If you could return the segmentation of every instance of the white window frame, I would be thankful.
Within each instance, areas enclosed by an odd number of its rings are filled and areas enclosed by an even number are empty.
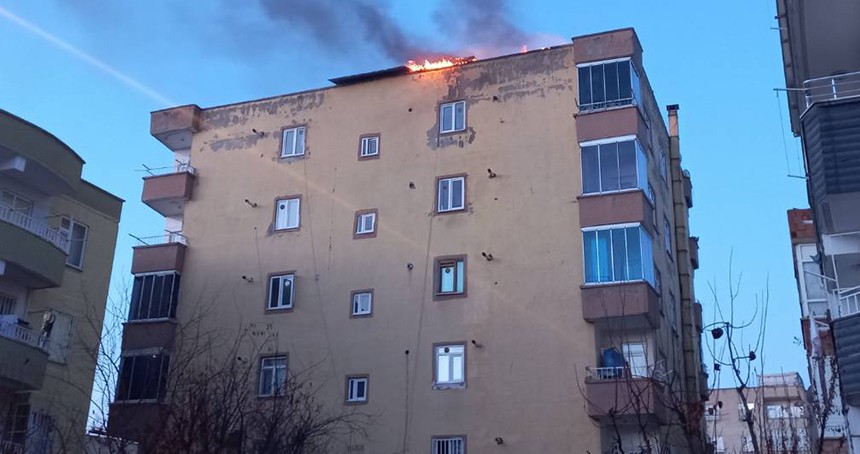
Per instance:
[[[34,206],[34,202],[32,200],[20,195],[16,192],[4,188],[0,197],[0,203],[12,211],[29,217],[32,216]],[[12,199],[12,203],[10,204],[3,203],[3,198],[5,198],[8,197]],[[22,211],[20,203],[25,205]]]
[[[15,296],[8,293],[0,292],[0,316],[7,315],[12,315],[16,314],[17,310],[17,299]]]
[[[287,158],[303,156],[305,153],[307,133],[306,135],[307,126],[295,126],[297,127],[285,128],[282,133],[282,145],[280,157]],[[288,140],[288,133],[292,133],[292,139]],[[301,141],[298,140],[301,135]]]
[[[434,348],[434,359],[435,363],[434,372],[434,385],[441,386],[465,386],[466,382],[466,348],[464,343],[455,343],[453,344],[436,345]],[[446,367],[448,372],[447,377],[441,377],[441,370],[440,365],[443,361],[448,363]],[[454,375],[455,365],[459,361],[459,369],[462,373],[462,377],[458,378]],[[452,349],[459,349],[459,352],[452,351]]]
[[[368,392],[369,378],[366,376],[356,376],[347,378],[347,395],[346,401],[352,403],[358,403],[367,402],[368,398]],[[364,394],[360,396],[358,394],[360,382],[364,384]]]
[[[466,204],[466,189],[465,176],[457,176],[453,177],[438,178],[437,182],[437,212],[441,213],[446,212],[462,211],[465,210]],[[461,196],[457,207],[453,206],[455,202],[452,187],[455,182],[459,182],[461,186]],[[443,182],[448,184],[447,196],[443,198],[447,204],[447,208],[442,208],[443,196],[442,192]]]
[[[464,257],[456,257],[454,258],[442,258],[436,260],[436,267],[437,279],[435,293],[438,296],[453,295],[461,295],[465,293],[466,289],[466,263]],[[452,290],[447,291],[442,288],[443,284],[443,280],[444,268],[452,268],[452,280],[453,286]]]
[[[647,347],[646,341],[635,341],[622,343],[622,353],[628,368],[629,372],[632,377],[648,377],[650,367],[649,366]]]
[[[448,133],[462,131],[466,129],[466,118],[467,120],[466,104],[464,100],[460,100],[458,101],[450,102],[441,104],[439,110],[439,124],[440,126],[439,133]],[[457,128],[457,106],[462,106],[462,128]],[[451,112],[451,125],[446,125],[444,121],[445,113],[449,108]]]
[[[585,233],[596,232],[607,230],[617,230],[626,229],[632,227],[638,227],[640,232],[640,255],[639,259],[642,265],[642,278],[622,280],[616,279],[605,281],[601,281],[589,282],[587,273],[585,273],[585,285],[596,285],[613,284],[621,282],[631,282],[644,281],[649,283],[653,288],[655,285],[654,264],[653,249],[653,239],[644,226],[639,223],[626,223],[620,224],[599,226],[582,228],[583,238],[583,262],[584,272],[587,261],[585,243]],[[614,251],[612,251],[612,242],[610,239],[610,258],[614,261]],[[627,258],[628,277],[630,276],[629,263],[629,254]],[[595,266],[600,269],[599,261]],[[614,271],[612,266],[611,262],[610,271]]]
[[[84,260],[88,238],[88,226],[69,217],[63,216],[60,220],[60,225],[58,230],[60,235],[66,239],[68,248],[68,253],[66,259],[66,265],[81,270],[83,267]],[[75,244],[80,244],[80,259],[78,263],[74,263],[70,262],[73,256],[72,251]],[[76,226],[84,229],[83,239],[74,239],[73,234]],[[68,227],[64,226],[68,222]]]
[[[654,194],[648,179],[648,158],[641,143],[636,135],[626,135],[614,137],[592,140],[579,143],[580,151],[580,163],[582,187],[582,194],[607,194],[630,191],[638,189],[642,190],[653,205],[654,199]],[[603,190],[602,174],[600,167],[600,146],[622,143],[631,141],[634,142],[634,154],[636,161],[635,167],[636,171],[636,186],[632,188],[624,188]],[[598,167],[597,171],[599,187],[597,191],[586,192],[585,188],[586,174],[586,169],[582,162],[583,158],[583,148],[594,146],[598,147]],[[620,170],[620,160],[618,166]]]
[[[377,213],[374,211],[369,212],[361,213],[357,215],[356,229],[355,234],[360,235],[371,234],[376,232],[376,223]],[[370,219],[371,226],[368,230],[366,225],[367,219]]]
[[[466,454],[466,442],[465,437],[453,437],[447,436],[445,437],[433,437],[431,444],[431,454]]]
[[[360,157],[369,157],[378,156],[379,154],[380,136],[376,135],[368,136],[361,137],[360,150]],[[374,146],[371,149],[371,144]]]
[[[605,100],[601,102],[582,103],[582,100],[578,100],[580,111],[584,112],[597,111],[619,107],[625,107],[631,105],[641,106],[642,102],[641,87],[641,80],[635,65],[630,57],[624,57],[620,58],[584,63],[576,64],[578,70],[585,68],[613,63],[629,62],[630,66],[631,82],[631,97],[629,103],[625,102],[628,98],[609,101]],[[605,76],[604,79],[604,95],[606,91],[605,88]],[[579,74],[577,74],[577,83],[579,80]],[[579,91],[576,96],[579,97]]]
[[[353,293],[351,315],[356,316],[372,315],[373,301],[373,292],[369,290],[367,291],[360,291]],[[366,299],[366,308],[363,308],[362,299]]]
[[[276,199],[275,218],[273,225],[273,231],[280,231],[295,230],[300,228],[301,220],[301,197],[290,197],[286,198]],[[295,218],[291,217],[292,208],[291,210],[293,204],[295,204]],[[281,204],[285,204],[283,211],[283,216],[281,215],[282,211]],[[281,219],[283,219],[283,224],[281,223]]]
[[[267,311],[275,311],[280,310],[293,309],[295,302],[295,273],[287,273],[285,274],[271,275],[268,282],[268,288],[266,306]],[[284,286],[282,281],[287,280],[290,282],[290,299],[288,305],[281,304],[282,300],[282,293]],[[278,282],[277,306],[272,307],[272,284],[276,279]]]
[[[269,356],[260,358],[259,380],[257,394],[262,397],[269,397],[278,395],[278,391],[283,392],[287,380],[288,358],[285,354],[278,356]],[[264,392],[264,384],[266,376],[266,372],[270,372],[269,392]],[[283,383],[277,383],[279,369],[283,371]],[[278,363],[282,360],[282,364]]]

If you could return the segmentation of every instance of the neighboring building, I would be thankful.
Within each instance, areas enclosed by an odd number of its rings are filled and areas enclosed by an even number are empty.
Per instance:
[[[810,440],[814,439],[814,428],[808,415],[807,395],[800,375],[795,372],[780,374],[767,374],[759,376],[759,385],[750,387],[745,390],[746,405],[735,388],[723,388],[712,390],[707,404],[705,416],[707,432],[713,442],[715,454],[737,454],[754,452],[748,418],[752,419],[754,432],[757,436],[760,452],[770,454],[794,454],[810,452]]]
[[[832,333],[838,365],[841,395],[845,405],[851,452],[860,454],[860,344],[856,341],[860,333],[860,209],[860,115],[860,26],[860,3],[853,1],[828,2],[796,0],[776,0],[792,132],[802,140],[809,201],[817,237],[807,240],[799,258],[803,272],[799,276],[821,276],[825,284],[823,300],[817,293],[817,301],[807,302],[809,312],[831,326],[824,331]]]
[[[177,329],[205,307],[207,328],[225,332],[246,326],[269,326],[279,334],[280,348],[259,359],[259,395],[270,396],[283,372],[318,364],[313,382],[328,405],[357,405],[375,417],[366,438],[345,441],[341,451],[379,453],[408,451],[453,454],[488,452],[502,443],[508,452],[609,452],[621,437],[627,453],[644,444],[643,428],[655,452],[686,452],[687,441],[704,441],[703,413],[707,378],[700,357],[701,310],[693,294],[693,273],[698,264],[697,239],[689,236],[688,210],[692,205],[690,176],[681,168],[677,105],[668,107],[668,130],[644,71],[640,43],[632,28],[575,38],[571,44],[463,64],[439,70],[413,72],[404,67],[334,79],[334,87],[204,109],[191,105],[153,112],[150,132],[173,152],[177,167],[144,179],[143,201],[166,217],[166,233],[135,248],[132,270],[136,284],[125,329],[119,395],[111,409],[110,434],[145,441],[146,418],[157,418],[170,377]],[[678,412],[685,414],[687,427],[677,431]],[[173,290],[151,294],[152,285]]]
[[[816,244],[817,237],[812,209],[793,209],[788,211],[788,221],[801,309],[801,323],[804,345],[807,355],[809,376],[811,383],[811,398],[816,400],[817,405],[810,407],[814,410],[810,415],[815,421],[814,439],[820,439],[825,453],[847,453],[849,447],[845,417],[842,412],[843,406],[836,365],[835,350],[831,328],[831,314],[828,310],[828,291],[818,261],[819,255]]]
[[[0,452],[25,452],[42,454],[63,448],[70,452],[79,452],[85,437],[90,399],[114,253],[122,201],[81,178],[84,161],[72,149],[48,132],[5,111],[0,110],[0,280],[0,436]]]

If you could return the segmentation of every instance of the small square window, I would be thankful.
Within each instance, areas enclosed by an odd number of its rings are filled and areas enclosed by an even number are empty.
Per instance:
[[[287,356],[277,356],[273,357],[261,358],[259,387],[258,392],[258,396],[270,396],[281,395],[284,390],[287,378]]]
[[[361,137],[360,143],[359,158],[369,158],[378,157],[379,153],[380,139],[380,135],[370,135]]]
[[[354,238],[360,238],[375,237],[377,232],[377,219],[378,211],[374,209],[372,210],[363,210],[356,212],[355,216],[354,231]]]
[[[297,230],[300,226],[300,197],[295,196],[276,199],[274,230]]]
[[[306,127],[302,126],[298,127],[288,128],[283,130],[282,140],[281,157],[292,157],[303,156],[305,152]]]
[[[352,305],[351,316],[366,316],[371,315],[372,311],[373,295],[373,290],[363,290],[354,292],[352,293]]]
[[[85,248],[87,240],[88,228],[84,225],[64,216],[61,220],[59,232],[61,238],[65,239],[68,246],[68,253],[65,264],[81,270],[83,261]]]
[[[446,177],[437,179],[437,212],[441,213],[455,211],[460,211],[465,209],[465,176],[457,176],[455,177]]]
[[[356,376],[347,378],[347,392],[346,401],[349,403],[367,403],[368,385],[369,380],[367,376]]]
[[[671,257],[673,256],[672,249],[672,235],[673,233],[670,222],[667,217],[664,217],[664,246],[669,256]]]
[[[466,126],[466,108],[465,101],[458,101],[454,102],[446,103],[440,105],[440,133],[444,133],[455,132],[465,130]]]
[[[434,437],[432,440],[432,445],[431,454],[465,454],[465,437],[452,437]]]
[[[290,274],[274,275],[270,276],[269,289],[269,296],[267,306],[268,310],[292,309],[294,302],[294,288],[295,274],[289,273]]]
[[[464,297],[466,293],[466,263],[465,256],[454,256],[452,257],[440,257],[435,260],[435,293],[436,299],[446,299],[443,297]]]
[[[434,385],[443,385],[440,387],[446,387],[450,385],[461,386],[465,385],[465,344],[450,344],[448,345],[439,345],[435,346],[435,370]]]

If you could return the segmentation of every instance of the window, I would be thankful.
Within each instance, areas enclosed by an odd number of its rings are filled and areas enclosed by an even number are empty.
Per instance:
[[[804,286],[807,300],[826,300],[826,291],[824,281],[820,276],[822,271],[816,262],[802,262],[803,276]]]
[[[667,217],[664,216],[664,246],[666,251],[671,258],[673,255],[672,239],[673,231],[670,222]]]
[[[303,156],[305,153],[305,145],[306,127],[302,126],[300,127],[288,128],[283,130],[282,141],[281,157],[290,157]]]
[[[370,135],[361,137],[360,141],[359,158],[367,158],[378,157],[379,153],[380,137],[379,135]]]
[[[633,343],[622,343],[622,351],[628,368],[632,377],[647,377],[648,373],[648,363],[645,348],[645,344],[640,342]]]
[[[452,345],[440,345],[435,347],[435,385],[465,385],[465,345],[461,344],[454,344]]]
[[[465,256],[455,256],[451,257],[440,257],[435,260],[435,294],[437,297],[442,296],[465,296],[466,288],[466,265]]]
[[[362,403],[367,402],[368,377],[366,376],[347,377],[347,392],[346,401],[349,403]]]
[[[627,105],[638,104],[641,98],[641,90],[639,77],[632,62],[629,58],[625,59],[592,63],[578,65],[579,89],[579,107],[581,111],[594,110]]]
[[[638,141],[633,136],[615,138],[580,143],[581,150],[583,194],[603,193],[638,188],[648,192],[649,188],[647,174],[647,159]]]
[[[294,284],[295,276],[292,272],[288,274],[272,275],[269,279],[269,294],[267,306],[267,310],[289,309],[293,309],[294,297]]]
[[[73,320],[72,316],[53,309],[36,312],[30,312],[30,320],[41,320],[40,325],[43,345],[49,354],[49,361],[64,364],[67,360],[69,350],[72,338],[72,328]]]
[[[654,273],[655,279],[654,288],[658,295],[662,295],[662,277],[660,272],[655,265]]]
[[[778,419],[801,418],[804,416],[804,410],[802,406],[796,405],[767,405],[766,409],[768,419]]]
[[[721,414],[721,407],[717,404],[712,405],[707,405],[705,409],[704,415],[705,421],[716,421],[720,420]]]
[[[17,305],[17,301],[15,296],[0,292],[0,316],[5,315],[14,315]]]
[[[266,357],[261,359],[260,372],[260,378],[258,396],[272,396],[281,394],[284,390],[287,378],[287,356],[276,356],[274,357]]]
[[[597,283],[620,282],[644,280],[654,285],[654,264],[652,256],[652,239],[645,229],[639,224],[583,229],[583,235],[585,260],[585,283]]]
[[[374,209],[375,210],[364,210],[356,212],[355,219],[354,237],[374,237],[376,234],[377,228],[376,224],[378,211]]]
[[[747,406],[745,410],[744,403],[738,403],[738,415],[740,421],[746,422],[748,417],[753,418],[754,417],[753,413],[755,409],[755,403],[747,403]]]
[[[465,454],[465,437],[446,437],[444,438],[432,438],[432,447],[431,454]]]
[[[1,205],[11,210],[12,212],[20,214],[24,216],[32,216],[33,202],[11,191],[3,190],[0,196],[0,205]]]
[[[169,367],[169,356],[164,353],[122,357],[121,367],[116,398],[117,401],[152,399],[159,399],[164,398]]]
[[[462,210],[465,208],[465,176],[439,178],[437,181],[437,212],[446,212]]]
[[[372,304],[373,294],[372,290],[361,291],[353,292],[352,297],[352,305],[351,316],[364,316],[372,314]]]
[[[713,438],[713,436],[711,440],[714,446],[714,450],[715,454],[721,454],[725,453],[725,445],[724,440],[722,436],[717,436],[719,437]]]
[[[667,157],[661,145],[659,152],[659,171],[664,183],[668,185],[668,166]]]
[[[440,133],[447,133],[465,130],[466,118],[466,108],[465,101],[455,101],[457,102],[445,103],[440,106]]]
[[[84,251],[87,239],[87,234],[88,228],[82,224],[65,217],[61,219],[59,232],[61,236],[66,239],[69,248],[67,257],[66,264],[79,269],[82,268],[82,264],[84,255]]]
[[[180,275],[173,272],[165,273],[137,275],[134,277],[128,321],[154,319],[175,318],[180,284]]]
[[[274,230],[294,230],[300,228],[300,197],[295,197],[276,199],[276,205]]]
[[[13,443],[23,445],[25,442],[32,441],[34,437],[30,435],[29,424],[31,416],[31,406],[21,397],[17,398],[24,401],[21,403],[17,403],[9,408],[8,417],[5,427],[5,438]],[[15,447],[12,447],[9,451],[14,452]]]
[[[677,302],[673,293],[669,291],[669,302],[670,300],[669,315],[670,323],[673,330],[677,332],[678,326],[678,313]]]

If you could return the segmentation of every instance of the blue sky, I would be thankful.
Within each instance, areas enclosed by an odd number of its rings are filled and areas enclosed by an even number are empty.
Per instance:
[[[494,36],[482,27],[462,28],[461,8],[448,12],[443,1],[378,0],[371,2],[393,22],[373,30],[401,31],[414,42],[433,49],[490,56],[495,52],[514,53],[508,42],[520,32],[532,46],[564,43],[574,36],[633,25],[643,45],[645,66],[660,105],[680,103],[683,165],[691,171],[694,185],[693,232],[702,238],[696,292],[705,309],[706,323],[715,319],[710,285],[717,285],[721,302],[727,305],[730,255],[736,276],[742,272],[741,286],[735,309],[738,323],[755,313],[757,295],[770,291],[764,360],[768,372],[796,370],[806,375],[804,354],[794,337],[800,337],[799,314],[785,210],[807,205],[804,180],[786,176],[802,174],[799,145],[789,132],[785,97],[772,89],[784,86],[774,0],[730,0],[718,2],[616,0],[592,1],[508,1],[507,9],[493,12],[493,23],[505,22],[510,28]],[[332,0],[303,2],[333,12],[326,25],[291,20],[290,12],[279,17],[256,1],[236,2],[113,1],[109,0],[24,2],[0,0],[0,106],[45,128],[73,147],[87,161],[83,177],[125,199],[113,275],[114,291],[129,277],[132,241],[129,235],[146,236],[160,234],[164,220],[140,202],[142,166],[157,167],[171,165],[172,154],[149,134],[149,111],[190,102],[206,107],[326,86],[329,78],[394,66],[404,62],[378,46],[344,13],[358,3]],[[751,343],[757,334],[749,330],[743,335]],[[486,0],[473,3],[502,4],[503,0]]]

